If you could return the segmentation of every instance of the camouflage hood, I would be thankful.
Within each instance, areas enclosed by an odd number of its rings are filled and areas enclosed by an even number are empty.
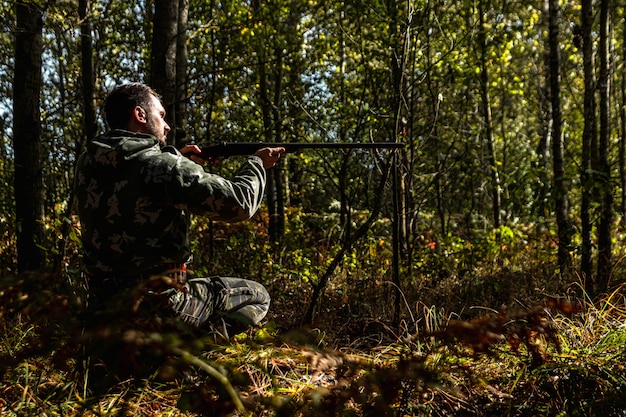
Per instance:
[[[116,168],[126,161],[130,161],[141,156],[148,154],[156,154],[161,153],[161,147],[158,139],[151,135],[119,130],[114,130],[95,139],[88,143],[87,148],[87,153],[91,158],[94,165],[107,166]]]

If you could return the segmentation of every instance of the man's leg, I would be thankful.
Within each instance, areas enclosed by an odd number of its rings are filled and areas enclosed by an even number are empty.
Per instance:
[[[223,277],[191,278],[187,285],[187,291],[169,290],[164,293],[167,297],[178,319],[194,327],[201,327],[214,318],[223,318],[230,323],[234,321],[247,327],[256,325],[264,318],[268,311],[270,302],[270,297],[266,289],[260,284],[254,281],[239,278]]]
[[[224,318],[229,321],[233,320],[248,326],[253,326],[259,323],[266,315],[269,309],[270,301],[270,297],[264,286],[257,282],[240,278],[226,277],[214,277],[215,283],[218,287],[214,315]]]

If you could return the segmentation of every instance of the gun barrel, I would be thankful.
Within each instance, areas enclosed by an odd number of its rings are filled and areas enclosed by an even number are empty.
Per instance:
[[[221,143],[209,146],[202,149],[200,156],[205,159],[224,157],[239,155],[251,155],[259,149],[267,147],[284,147],[287,152],[294,152],[300,149],[308,148],[337,149],[366,149],[389,148],[402,148],[406,144],[402,142],[370,142],[336,143],[327,142],[311,143],[301,142],[277,143],[259,142],[255,143],[221,142]]]

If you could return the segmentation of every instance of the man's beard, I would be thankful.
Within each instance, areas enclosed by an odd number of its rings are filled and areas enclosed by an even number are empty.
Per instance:
[[[159,141],[162,146],[166,144],[166,138],[163,131],[158,131],[152,120],[148,118],[146,121],[146,127],[150,134],[156,137]]]

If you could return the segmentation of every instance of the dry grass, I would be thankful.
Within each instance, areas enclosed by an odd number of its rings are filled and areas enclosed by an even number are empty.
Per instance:
[[[411,303],[415,295],[406,293],[406,315],[398,328],[380,317],[376,318],[348,297],[338,281],[325,299],[314,325],[303,327],[296,324],[306,301],[306,290],[296,283],[275,282],[289,297],[277,298],[267,324],[219,344],[212,335],[190,339],[163,330],[127,327],[124,333],[113,331],[99,342],[119,347],[120,338],[125,341],[121,361],[134,352],[150,351],[150,372],[138,378],[125,378],[102,385],[97,395],[90,389],[97,378],[80,371],[81,305],[76,285],[52,276],[6,277],[0,290],[0,374],[0,416],[221,416],[490,416],[583,415],[622,416],[626,406],[626,376],[624,347],[626,343],[626,288],[618,287],[604,299],[593,302],[583,297],[528,299],[528,304],[504,302],[517,308],[474,308],[466,315],[452,313],[449,305],[438,304],[424,295],[424,302]],[[354,296],[374,309],[385,286],[368,280],[366,288],[353,279]],[[495,298],[510,300],[516,298],[490,285]],[[497,281],[485,277],[473,281],[482,289]],[[511,276],[511,286],[519,296],[519,275]],[[507,287],[506,276],[498,275],[498,286]],[[478,287],[468,289],[472,295]]]

